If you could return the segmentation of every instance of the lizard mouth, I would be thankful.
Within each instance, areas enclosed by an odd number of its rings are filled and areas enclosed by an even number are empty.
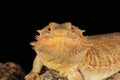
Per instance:
[[[79,50],[79,52],[83,51],[86,46],[86,41],[84,40],[72,37],[71,39],[71,37],[57,36],[55,37],[54,35],[54,37],[46,39],[47,38],[43,39],[45,38],[40,39],[40,42],[39,40],[35,42],[32,42],[32,45],[39,50],[41,51],[44,51],[46,53],[50,52],[52,53],[56,52],[61,53],[67,52],[65,53]],[[42,47],[42,49],[40,50],[39,47]]]

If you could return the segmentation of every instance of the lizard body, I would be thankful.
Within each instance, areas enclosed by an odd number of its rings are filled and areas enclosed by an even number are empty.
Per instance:
[[[62,24],[58,24],[53,22],[51,23],[41,30],[39,30],[37,31],[41,34],[36,37],[36,39],[37,41],[31,43],[32,46],[34,46],[34,50],[35,50],[37,54],[34,60],[33,64],[33,68],[31,72],[24,78],[27,80],[34,80],[37,75],[38,77],[38,74],[42,68],[43,65],[51,69],[57,70],[61,73],[60,74],[68,78],[68,80],[100,80],[105,79],[118,72],[119,70],[120,72],[120,33],[113,33],[100,35],[88,36],[83,36],[83,34],[84,30],[82,30],[76,27],[70,23],[68,22]]]

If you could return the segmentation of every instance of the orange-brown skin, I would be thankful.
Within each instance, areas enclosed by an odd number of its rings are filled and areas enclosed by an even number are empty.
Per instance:
[[[62,76],[64,76],[68,78],[68,80],[101,80],[105,79],[118,72],[119,70],[120,72],[120,33],[113,33],[100,35],[88,36],[86,37],[81,34],[85,31],[76,27],[69,22],[63,23],[64,24],[59,24],[52,22],[51,23],[41,30],[39,30],[37,31],[41,34],[36,37],[36,39],[37,41],[31,43],[32,46],[34,46],[34,50],[35,50],[37,54],[34,60],[33,64],[33,68],[31,72],[24,78],[27,80],[34,80],[36,76],[37,77],[41,70],[43,65],[51,69],[58,70]]]

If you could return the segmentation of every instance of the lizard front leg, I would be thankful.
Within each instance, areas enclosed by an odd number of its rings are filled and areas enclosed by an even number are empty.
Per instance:
[[[71,71],[70,74],[69,72],[67,77],[68,79],[69,80],[83,80],[81,73],[77,70],[73,70],[75,71]]]
[[[36,77],[39,77],[38,72],[39,74],[41,70],[43,66],[43,65],[41,61],[39,56],[37,55],[34,60],[33,65],[33,67],[30,73],[25,76],[25,80],[35,80]]]
[[[69,79],[67,80],[83,80],[82,75],[78,72],[80,71],[75,70],[77,71],[72,71],[72,72],[68,74],[67,78]]]

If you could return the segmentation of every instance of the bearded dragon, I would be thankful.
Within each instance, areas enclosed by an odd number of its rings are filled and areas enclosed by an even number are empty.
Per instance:
[[[69,80],[102,80],[107,78],[116,73],[120,71],[120,33],[118,32],[106,34],[97,35],[89,36],[84,36],[83,34],[84,30],[82,30],[68,22],[60,24],[54,22],[50,22],[45,28],[37,31],[41,34],[36,37],[36,39],[37,41],[32,42],[31,45],[35,47],[32,48],[36,51],[37,54],[35,58],[33,63],[33,67],[31,71],[28,75],[25,76],[25,80],[35,80],[35,77],[38,77],[38,72],[39,74],[41,70],[43,66],[43,65],[51,69],[53,69],[59,71],[61,75],[67,77],[68,79]]]

